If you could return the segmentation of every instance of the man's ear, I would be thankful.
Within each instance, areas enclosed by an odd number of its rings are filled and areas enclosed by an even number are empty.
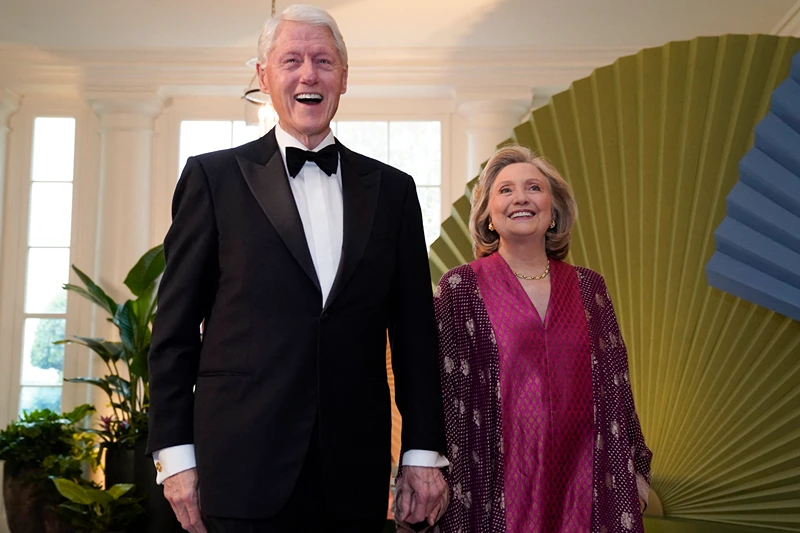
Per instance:
[[[340,94],[345,94],[347,89],[347,85],[348,73],[349,71],[347,66],[345,66],[343,72],[343,78],[342,89]]]
[[[262,92],[266,94],[270,94],[269,90],[269,86],[267,80],[267,75],[266,70],[261,64],[257,63],[256,65],[257,77],[259,82],[259,86]]]

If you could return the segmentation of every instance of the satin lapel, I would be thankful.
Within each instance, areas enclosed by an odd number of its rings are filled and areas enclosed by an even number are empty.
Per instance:
[[[282,239],[293,256],[320,291],[320,286],[310,253],[300,217],[288,181],[280,152],[276,144],[274,152],[265,166],[237,155],[237,161],[247,184],[265,214]]]
[[[342,174],[343,220],[343,248],[338,270],[325,306],[326,310],[343,289],[353,273],[366,248],[372,228],[373,221],[379,193],[381,174],[379,170],[361,176],[358,170],[358,166],[353,160],[355,155],[340,144]]]

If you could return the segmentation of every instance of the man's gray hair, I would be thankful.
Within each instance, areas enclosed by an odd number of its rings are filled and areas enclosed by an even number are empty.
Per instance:
[[[346,67],[348,63],[347,50],[341,33],[336,22],[328,12],[315,6],[300,4],[295,4],[288,7],[279,15],[269,18],[263,26],[258,43],[258,62],[262,67],[266,66],[268,56],[274,47],[274,43],[278,27],[285,21],[290,21],[319,26],[324,26],[330,29],[337,47],[342,65]]]

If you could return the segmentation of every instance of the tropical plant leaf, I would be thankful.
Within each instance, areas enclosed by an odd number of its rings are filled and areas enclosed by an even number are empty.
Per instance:
[[[129,371],[132,378],[135,377],[146,381],[148,376],[148,355],[149,349],[143,349],[136,354],[132,359],[129,366]]]
[[[141,257],[137,263],[129,272],[124,283],[131,291],[135,296],[140,297],[158,278],[163,273],[165,266],[165,261],[163,249],[163,245],[158,245],[147,252]]]
[[[53,481],[59,493],[72,502],[85,505],[91,505],[95,501],[89,493],[90,489],[86,489],[74,482],[70,480],[62,478],[53,478]]]
[[[111,297],[107,295],[105,291],[96,284],[84,273],[74,265],[72,265],[72,269],[74,270],[86,287],[90,295],[92,300],[102,307],[107,310],[109,314],[113,316],[116,312],[117,304]],[[74,287],[74,285],[65,285],[64,288],[68,290],[74,290],[67,287]]]
[[[113,486],[106,491],[113,499],[117,500],[134,488],[135,484],[124,484],[120,483]]]
[[[76,336],[73,338],[79,340],[65,339],[53,342],[56,344],[77,344],[85,346],[89,348],[96,353],[107,363],[111,361],[115,362],[119,359],[122,348],[120,343],[107,341],[102,338],[92,338]]]
[[[104,507],[108,506],[116,499],[106,491],[90,488],[86,488],[88,489],[84,489],[89,497],[90,497],[93,503],[97,503]]]
[[[77,422],[96,411],[95,407],[89,404],[83,404],[76,407],[73,411],[63,414],[64,418],[68,420],[73,423]]]
[[[88,513],[87,508],[75,503],[70,502],[66,502],[59,505],[60,508],[67,509],[78,514],[82,515]]]
[[[120,338],[125,349],[130,356],[136,353],[138,342],[138,323],[136,319],[132,301],[128,300],[123,305],[119,306],[114,317],[114,324],[119,328]]]
[[[157,305],[157,298],[158,282],[154,280],[133,303],[136,318],[141,329],[147,329],[154,316]]]
[[[65,378],[64,381],[71,383],[81,383],[90,384],[98,387],[105,391],[110,398],[112,395],[112,390],[108,383],[105,379],[99,378],[81,377],[76,378]]]
[[[107,306],[107,302],[99,299],[94,295],[83,287],[76,285],[67,283],[69,284],[63,284],[62,287],[65,290],[77,293],[78,294],[92,302],[99,305],[105,309],[110,312]]]
[[[126,400],[130,400],[130,382],[126,380],[119,376],[113,375],[108,375],[104,377],[108,383],[113,391],[118,393],[120,396]]]

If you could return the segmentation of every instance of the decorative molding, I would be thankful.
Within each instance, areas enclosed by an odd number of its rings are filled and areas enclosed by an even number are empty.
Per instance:
[[[773,30],[772,33],[776,35],[800,37],[800,0],[798,0],[795,4],[780,21]]]
[[[519,87],[495,87],[488,89],[484,87],[460,88],[456,88],[453,92],[453,96],[460,106],[480,102],[497,106],[502,106],[522,103],[527,107],[533,101],[534,91],[531,87],[521,86]]]
[[[62,48],[45,50],[16,46],[0,46],[0,87],[8,87],[22,94],[33,92],[57,92],[78,95],[93,87],[124,88],[128,90],[157,90],[161,97],[203,95],[238,95],[250,80],[251,70],[244,62],[253,55],[251,49],[144,49],[110,50]],[[401,96],[411,90],[441,97],[444,91],[460,87],[493,89],[511,86],[537,86],[566,87],[573,81],[589,74],[594,69],[636,52],[635,48],[549,49],[531,49],[413,48],[409,49],[354,49],[350,51],[349,85],[357,90],[358,96],[385,97]]]
[[[21,101],[21,97],[12,91],[5,89],[0,89],[0,131],[8,131],[7,122],[9,118],[19,107]]]
[[[139,114],[154,117],[160,114],[164,107],[165,99],[155,91],[144,91],[114,90],[109,88],[100,90],[95,89],[87,91],[85,95],[87,101],[100,116],[111,114]]]
[[[154,125],[154,120],[169,103],[155,91],[130,91],[106,89],[102,90],[89,90],[85,96],[88,103],[101,119],[102,130],[129,131],[145,131],[152,132]]]

